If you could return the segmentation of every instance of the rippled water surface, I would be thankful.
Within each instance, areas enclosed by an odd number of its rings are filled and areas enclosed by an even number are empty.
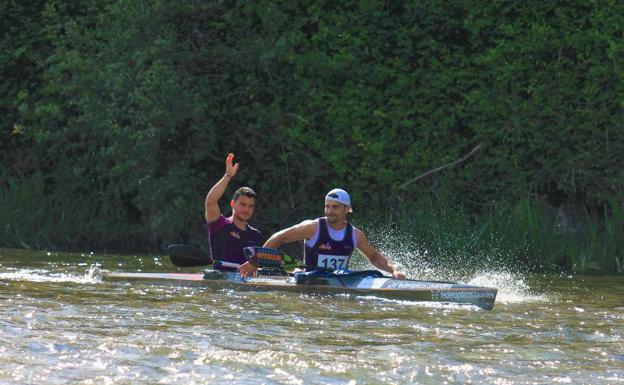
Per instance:
[[[620,277],[525,277],[493,271],[481,273],[464,282],[499,287],[499,295],[493,311],[484,311],[475,307],[407,302],[345,296],[318,296],[273,292],[261,293],[178,286],[174,284],[110,283],[99,280],[97,269],[133,271],[174,271],[166,257],[126,256],[38,252],[0,249],[0,384],[406,384],[545,384],[560,383],[583,384],[624,384],[624,279]]]

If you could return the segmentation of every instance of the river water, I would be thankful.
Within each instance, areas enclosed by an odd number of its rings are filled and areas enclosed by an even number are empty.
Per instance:
[[[166,257],[105,255],[0,249],[0,384],[438,384],[624,384],[624,277],[526,276],[500,271],[479,272],[464,282],[499,287],[499,294],[493,312],[469,306],[408,302],[346,296],[320,296],[273,292],[258,293],[160,284],[102,282],[97,270],[152,271],[174,271]]]

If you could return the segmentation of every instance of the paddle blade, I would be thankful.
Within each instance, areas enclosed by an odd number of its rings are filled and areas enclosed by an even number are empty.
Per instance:
[[[175,266],[182,267],[186,267],[205,266],[214,263],[210,256],[206,255],[200,248],[194,246],[182,244],[173,244],[168,246],[168,251],[171,261]]]

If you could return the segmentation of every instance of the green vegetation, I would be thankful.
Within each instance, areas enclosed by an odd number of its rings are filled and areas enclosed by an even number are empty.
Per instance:
[[[107,249],[156,249],[169,242],[205,242],[202,216],[204,193],[222,174],[225,155],[234,151],[242,168],[231,188],[250,184],[260,195],[255,224],[267,232],[320,213],[323,193],[338,185],[352,192],[356,213],[382,217],[413,233],[433,259],[461,255],[472,258],[495,255],[542,269],[623,272],[624,265],[624,128],[624,31],[624,4],[614,1],[557,3],[545,1],[509,2],[389,2],[379,1],[329,2],[306,1],[284,2],[126,1],[122,2],[38,0],[27,4],[13,0],[0,3],[0,115],[0,246]],[[462,158],[478,145],[480,149],[464,161],[408,183],[419,175]]]

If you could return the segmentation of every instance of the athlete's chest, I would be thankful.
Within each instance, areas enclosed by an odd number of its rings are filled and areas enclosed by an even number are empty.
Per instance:
[[[234,227],[226,230],[226,237],[229,242],[238,243],[244,246],[255,246],[257,243],[257,236],[253,233],[249,231],[244,231]]]

